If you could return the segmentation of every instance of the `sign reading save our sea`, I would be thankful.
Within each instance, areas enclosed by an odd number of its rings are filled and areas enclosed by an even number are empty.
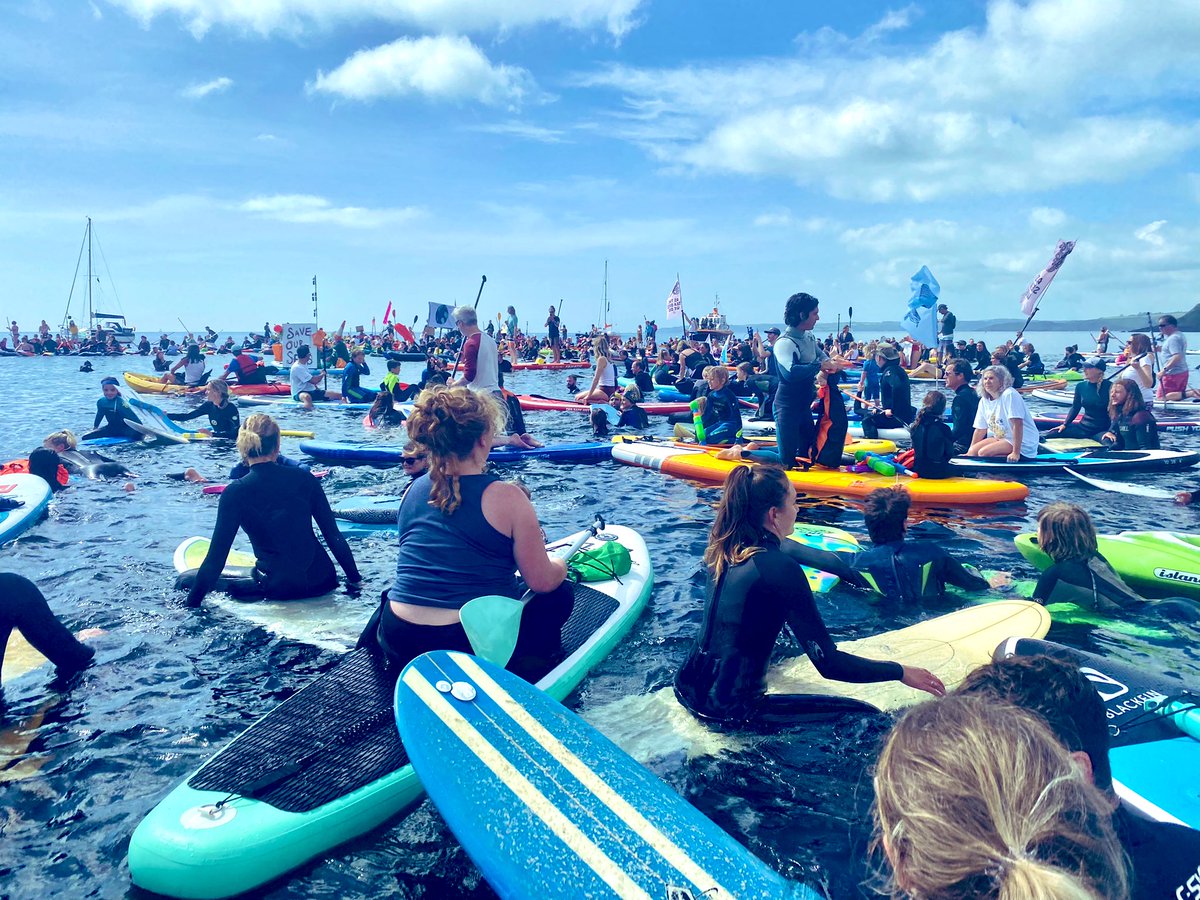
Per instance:
[[[309,358],[315,362],[314,336],[316,329],[316,324],[283,324],[283,357],[282,362],[284,366],[290,366],[296,361],[296,350],[302,345],[308,345],[313,355]]]

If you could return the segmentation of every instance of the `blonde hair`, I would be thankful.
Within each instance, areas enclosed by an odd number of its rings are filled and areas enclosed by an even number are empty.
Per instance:
[[[427,388],[416,398],[413,411],[405,423],[410,440],[427,450],[429,457],[429,476],[432,484],[429,503],[448,515],[453,514],[462,502],[458,475],[449,473],[452,463],[468,458],[482,437],[488,434],[503,433],[507,415],[492,394],[473,391],[463,386],[449,387],[438,385]]]
[[[244,461],[248,463],[252,459],[267,457],[277,452],[279,448],[280,430],[275,420],[267,414],[253,414],[243,421],[236,442],[237,450]]]
[[[703,376],[705,380],[712,380],[718,388],[728,383],[730,371],[723,366],[715,365],[706,367],[703,372]]]
[[[999,900],[1094,900],[1129,896],[1124,856],[1112,828],[1109,801],[1085,777],[1067,751],[1038,716],[983,696],[956,695],[914,707],[899,720],[886,743],[875,770],[875,815],[877,844],[881,844],[893,868],[889,886],[892,894],[943,900],[983,897]]]
[[[54,444],[63,444],[67,450],[75,450],[79,441],[76,436],[72,431],[64,429],[53,433],[47,436],[43,442],[43,446]]]
[[[767,512],[782,505],[787,495],[788,479],[782,468],[769,465],[737,466],[728,476],[704,556],[704,562],[711,569],[713,580],[718,582],[728,567],[739,565],[761,550],[762,522]]]
[[[1089,514],[1082,507],[1061,500],[1046,505],[1038,514],[1038,542],[1040,549],[1055,561],[1087,560],[1098,551],[1098,539],[1094,524]]]
[[[209,382],[206,386],[207,389],[215,390],[221,398],[222,403],[228,399],[229,395],[229,385],[224,379],[219,379]]]
[[[598,357],[603,356],[607,357],[610,351],[610,345],[606,335],[598,335],[592,342],[593,350]]]

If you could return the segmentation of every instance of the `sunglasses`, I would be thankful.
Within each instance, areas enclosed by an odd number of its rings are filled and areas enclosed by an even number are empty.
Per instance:
[[[426,459],[425,455],[421,455],[417,456],[403,456],[400,462],[404,465],[412,465],[417,463]]]

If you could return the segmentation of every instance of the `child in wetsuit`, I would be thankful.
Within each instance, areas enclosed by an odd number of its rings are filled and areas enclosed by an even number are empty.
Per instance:
[[[922,478],[942,479],[952,476],[949,461],[954,454],[954,440],[952,431],[943,419],[946,405],[946,396],[940,391],[929,391],[924,398],[922,407],[910,430],[914,454],[913,470]]]
[[[122,437],[140,441],[142,435],[128,426],[128,421],[138,421],[137,416],[122,397],[116,378],[109,376],[101,380],[103,396],[97,400],[93,430],[83,435],[82,440],[106,437]]]

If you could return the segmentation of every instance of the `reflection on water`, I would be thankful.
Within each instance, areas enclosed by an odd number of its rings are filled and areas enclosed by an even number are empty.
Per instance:
[[[5,782],[0,801],[0,873],[13,896],[123,896],[131,892],[124,858],[131,831],[158,799],[232,737],[333,663],[334,652],[275,637],[215,604],[187,612],[172,586],[171,554],[183,538],[210,533],[218,499],[168,477],[191,465],[215,477],[232,465],[232,448],[216,443],[116,451],[139,475],[132,495],[115,483],[83,482],[55,498],[49,518],[16,544],[0,550],[0,566],[36,580],[71,628],[102,627],[95,664],[71,684],[49,687],[46,673],[36,673],[11,684],[0,749]],[[529,486],[548,534],[573,532],[595,512],[643,530],[657,571],[656,590],[644,619],[567,703],[600,723],[615,709],[624,710],[652,770],[781,872],[823,886],[833,897],[853,896],[863,875],[865,812],[871,803],[867,768],[886,725],[879,717],[854,717],[754,740],[699,732],[703,753],[664,743],[653,754],[649,746],[664,725],[655,710],[656,691],[668,686],[699,622],[704,587],[698,564],[719,491],[612,463],[566,466],[530,462],[514,467]],[[428,803],[412,814],[327,855],[270,887],[267,896],[490,896],[490,891]],[[1087,505],[1102,530],[1161,528],[1193,530],[1193,511],[1138,498],[1107,494],[1052,476],[1035,480],[1029,503],[963,511],[929,510],[917,514],[949,528],[941,537],[953,551],[992,567],[1030,571],[1011,545],[1014,533],[1031,529],[1038,509],[1051,499],[1068,498]],[[129,368],[149,370],[148,360],[96,360],[95,374],[79,374],[77,359],[2,359],[0,367],[7,399],[0,417],[0,461],[26,455],[51,430],[90,427],[100,377]],[[1055,626],[1049,637],[1200,679],[1192,632],[1173,642],[1152,644],[1105,631]],[[835,637],[858,638],[919,621],[923,611],[886,612],[858,597],[836,594],[819,602]],[[363,617],[389,579],[395,555],[387,536],[351,539],[365,581]],[[345,412],[278,410],[283,427],[314,430],[321,439],[366,439],[359,417]],[[336,499],[363,489],[393,491],[405,480],[397,470],[334,468],[324,487]],[[854,504],[803,498],[801,517],[863,534],[861,517]],[[529,428],[545,440],[585,438],[586,419],[571,413],[528,413]],[[513,389],[565,397],[565,373],[522,373],[510,378]],[[1162,487],[1187,487],[1188,474],[1150,475]],[[1200,447],[1200,437],[1167,438],[1172,445]],[[163,407],[174,408],[190,401],[162,398]]]

